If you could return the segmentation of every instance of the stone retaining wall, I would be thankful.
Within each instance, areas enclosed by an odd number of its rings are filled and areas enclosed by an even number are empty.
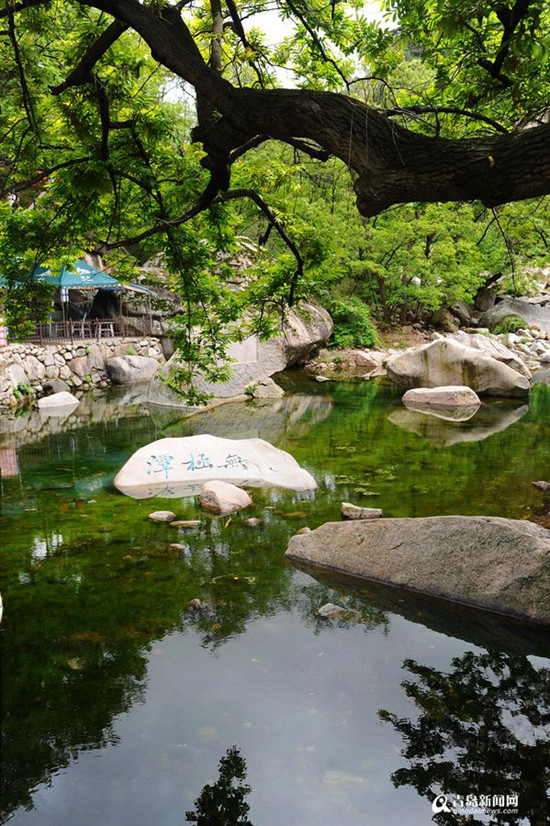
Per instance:
[[[37,395],[41,395],[43,383],[50,379],[61,379],[74,391],[83,390],[95,387],[106,387],[110,384],[105,367],[105,362],[114,356],[127,355],[137,355],[155,358],[160,363],[165,362],[161,346],[157,338],[114,338],[97,341],[86,341],[43,346],[32,344],[11,344],[0,349],[0,407],[14,407],[26,400],[24,388],[31,387]]]

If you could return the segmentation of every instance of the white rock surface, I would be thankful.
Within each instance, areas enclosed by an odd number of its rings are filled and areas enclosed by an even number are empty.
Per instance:
[[[149,519],[156,522],[172,522],[176,517],[176,513],[169,511],[156,511],[149,514]]]
[[[216,480],[203,484],[199,499],[199,503],[204,509],[222,514],[228,514],[246,508],[252,504],[252,500],[248,493],[235,485],[223,481]]]
[[[147,498],[155,496],[174,498],[199,494],[205,481],[220,480],[250,487],[273,486],[295,490],[311,490],[316,488],[316,483],[311,474],[301,468],[291,455],[258,438],[234,440],[202,434],[190,437],[161,439],[140,448],[128,461],[119,472],[114,481],[115,486],[122,492],[135,498]]]
[[[467,407],[479,407],[481,402],[478,396],[470,387],[462,385],[451,385],[432,388],[416,388],[406,391],[402,398],[402,402],[408,407],[435,407],[453,409]]]
[[[450,385],[467,385],[477,392],[497,396],[509,397],[527,396],[529,391],[529,380],[507,365],[471,347],[467,347],[452,339],[438,339],[420,347],[394,355],[386,361],[386,369],[389,377],[398,385],[405,388],[422,387],[434,387]]]
[[[341,512],[343,517],[350,519],[361,519],[359,520],[378,518],[382,517],[383,513],[382,509],[370,508],[365,508],[346,502],[341,502]]]
[[[38,400],[37,405],[42,411],[50,408],[71,407],[78,405],[80,401],[74,395],[66,391],[62,391],[42,398]]]

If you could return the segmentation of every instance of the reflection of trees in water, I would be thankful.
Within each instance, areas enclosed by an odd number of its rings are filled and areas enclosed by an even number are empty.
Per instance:
[[[186,811],[186,820],[201,826],[254,826],[247,816],[250,808],[245,799],[252,789],[243,782],[246,777],[246,763],[237,746],[232,746],[220,760],[219,765],[219,777],[215,783],[205,785],[201,793],[195,802],[195,811]]]
[[[542,826],[550,821],[550,738],[547,727],[550,723],[550,668],[536,668],[525,656],[494,653],[476,654],[470,652],[452,661],[453,670],[446,674],[411,660],[404,661],[404,668],[413,676],[402,683],[405,692],[418,706],[420,714],[416,722],[383,709],[379,713],[380,719],[392,723],[405,742],[403,754],[409,761],[409,766],[396,771],[391,777],[395,786],[411,785],[431,802],[439,791],[453,795],[519,795],[518,814],[487,815],[487,819],[469,819],[467,823],[518,824],[526,817],[532,826]],[[433,821],[443,824],[457,824],[467,821],[458,814],[444,812],[434,816]]]
[[[341,628],[348,628],[361,626],[366,633],[382,626],[385,636],[389,631],[389,619],[388,614],[369,601],[362,598],[347,589],[334,588],[321,582],[313,582],[296,589],[295,603],[299,607],[303,623],[307,626],[312,627],[316,635],[336,625]],[[333,604],[344,609],[343,613],[330,616],[323,616],[319,615],[319,609],[328,603]],[[315,574],[320,575],[317,570]]]

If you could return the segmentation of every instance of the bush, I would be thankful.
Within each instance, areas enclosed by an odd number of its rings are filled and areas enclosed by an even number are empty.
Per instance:
[[[371,319],[369,309],[359,298],[352,297],[334,299],[327,308],[331,314],[334,322],[334,329],[329,346],[341,349],[360,347],[370,348],[378,343],[378,333]]]
[[[19,382],[17,386],[13,388],[12,393],[14,397],[17,401],[26,400],[30,400],[34,395],[34,391],[30,386],[23,382]]]
[[[527,322],[523,319],[519,318],[518,316],[510,315],[503,318],[501,322],[497,325],[493,331],[495,335],[512,333],[516,333],[518,330],[527,327]]]

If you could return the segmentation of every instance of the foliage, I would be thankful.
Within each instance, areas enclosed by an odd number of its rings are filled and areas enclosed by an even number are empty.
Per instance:
[[[495,328],[493,332],[497,335],[500,334],[515,333],[519,330],[525,327],[525,320],[517,316],[509,315],[502,319],[502,321]]]
[[[250,787],[242,782],[246,777],[246,762],[236,745],[227,750],[226,754],[220,759],[219,768],[219,779],[213,784],[207,784],[195,802],[196,811],[186,811],[186,821],[195,823],[199,826],[254,826],[247,816],[250,808],[244,799],[251,791]]]
[[[34,394],[33,390],[30,386],[23,382],[19,382],[16,387],[13,388],[12,393],[14,397],[17,401],[23,400],[28,401],[33,398]]]
[[[548,254],[547,201],[528,202],[487,210],[474,203],[451,205],[414,203],[393,209],[367,222],[358,216],[346,163],[328,158],[316,144],[293,141],[282,148],[259,135],[223,163],[226,180],[207,198],[212,161],[192,139],[198,115],[186,102],[183,74],[157,61],[133,28],[122,29],[87,72],[72,73],[89,46],[107,33],[105,14],[92,5],[56,0],[47,7],[38,3],[5,6],[0,42],[2,105],[0,116],[0,271],[7,281],[9,323],[13,336],[25,336],[33,322],[47,318],[48,299],[32,281],[20,286],[21,278],[38,264],[57,268],[93,251],[123,279],[135,276],[135,267],[153,254],[162,253],[185,308],[176,328],[181,365],[172,381],[188,387],[197,368],[211,381],[228,377],[227,344],[252,331],[265,338],[274,332],[288,304],[312,294],[335,302],[350,294],[372,307],[373,314],[388,322],[429,311],[458,299],[471,300],[485,273],[514,272],[516,262],[540,263]],[[183,18],[201,56],[234,87],[273,88],[280,83],[276,68],[283,66],[300,89],[350,93],[415,131],[430,136],[494,135],[541,118],[547,104],[549,11],[541,0],[507,11],[494,0],[481,6],[462,0],[443,5],[422,0],[388,0],[386,21],[370,22],[360,1],[339,4],[282,2],[280,9],[288,33],[274,46],[259,27],[268,0],[244,1],[238,8],[206,2],[184,9]],[[258,256],[237,292],[228,261],[237,249],[236,235],[259,236],[267,254]],[[219,113],[198,93],[199,120],[215,123]],[[142,10],[156,22],[173,7],[156,2]]]
[[[354,297],[336,298],[328,307],[334,322],[334,329],[331,340],[331,345],[342,349],[358,347],[370,348],[378,342],[378,333],[372,322],[368,308],[361,300]]]
[[[391,723],[402,736],[405,744],[403,753],[410,766],[396,770],[392,778],[395,786],[411,785],[430,801],[441,791],[458,795],[463,798],[477,789],[489,794],[518,794],[518,814],[498,813],[497,818],[491,817],[490,823],[521,824],[527,817],[531,823],[543,823],[547,815],[549,770],[547,740],[544,730],[550,721],[550,675],[547,668],[537,669],[526,657],[492,652],[477,654],[469,652],[452,661],[452,669],[448,674],[408,659],[403,665],[410,675],[403,683],[404,693],[418,705],[419,716],[416,722],[385,710],[379,713],[382,720]],[[442,824],[456,822],[454,817],[441,814],[434,817],[434,822]],[[486,823],[485,819],[473,818],[470,822],[477,824]],[[513,698],[513,710],[507,714],[508,701]]]

